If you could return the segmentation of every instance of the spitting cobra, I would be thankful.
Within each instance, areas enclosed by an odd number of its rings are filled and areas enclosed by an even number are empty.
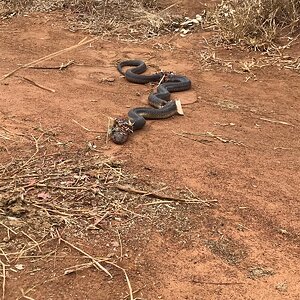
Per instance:
[[[187,90],[191,88],[191,82],[187,77],[171,73],[161,72],[149,75],[142,74],[147,70],[146,64],[140,60],[127,60],[119,63],[117,66],[118,71],[125,76],[126,80],[133,83],[144,84],[152,82],[160,82],[155,92],[151,92],[148,98],[148,103],[153,107],[139,107],[129,110],[127,118],[116,118],[110,132],[110,136],[113,142],[117,144],[123,144],[127,141],[129,134],[144,127],[147,119],[165,119],[177,114],[177,107],[175,101],[170,100],[171,92],[175,92]],[[134,68],[127,69],[125,73],[122,68],[126,66],[132,67]]]

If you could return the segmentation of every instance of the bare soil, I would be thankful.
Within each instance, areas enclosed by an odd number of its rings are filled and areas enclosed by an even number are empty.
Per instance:
[[[67,223],[44,228],[38,215],[22,213],[16,209],[7,214],[3,204],[0,211],[1,258],[6,299],[128,299],[128,288],[123,271],[109,264],[102,263],[113,277],[91,267],[64,276],[65,269],[89,261],[75,249],[58,239],[36,246],[20,258],[3,254],[19,252],[33,242],[23,232],[38,240],[38,231],[48,238],[59,233],[66,240],[95,257],[109,257],[126,270],[136,299],[300,299],[299,209],[300,131],[300,80],[299,73],[276,65],[239,72],[243,63],[257,59],[260,55],[232,48],[207,46],[206,40],[211,37],[211,32],[198,31],[184,37],[172,34],[137,43],[116,40],[100,39],[59,56],[39,65],[46,66],[58,66],[69,61],[75,62],[63,70],[51,69],[32,69],[20,70],[0,83],[0,151],[2,167],[22,157],[32,157],[36,150],[42,150],[45,156],[58,152],[82,151],[83,155],[99,155],[122,163],[122,172],[132,178],[130,183],[141,189],[184,197],[185,193],[191,193],[209,202],[202,204],[173,202],[148,205],[141,209],[141,205],[162,200],[138,196],[130,192],[124,192],[124,208],[129,201],[134,217],[128,220],[122,214],[99,222],[93,230],[86,229],[95,221],[89,217],[77,227]],[[149,73],[161,69],[187,75],[192,80],[192,90],[173,95],[182,100],[185,115],[157,121],[148,121],[144,129],[133,134],[125,145],[117,146],[106,140],[108,118],[123,115],[132,107],[146,105],[147,97],[153,86],[128,83],[116,70],[116,61],[133,58],[142,59],[150,66]],[[0,70],[3,75],[23,64],[76,44],[87,34],[70,31],[63,15],[57,12],[22,16],[0,22]],[[36,149],[36,139],[42,131],[53,134],[49,148]],[[202,60],[201,51],[214,51],[219,59]],[[288,56],[299,57],[299,43],[288,50]],[[39,197],[46,200],[51,191],[45,187]],[[24,77],[48,89],[35,86]],[[196,11],[198,1],[193,1]]]

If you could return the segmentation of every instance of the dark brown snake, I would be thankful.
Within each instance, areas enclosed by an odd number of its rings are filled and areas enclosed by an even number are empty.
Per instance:
[[[147,68],[144,62],[140,60],[129,60],[120,62],[117,66],[118,71],[130,82],[141,84],[145,84],[151,82],[162,82],[157,88],[156,92],[151,92],[148,98],[148,102],[153,107],[139,107],[131,109],[128,113],[128,118],[116,118],[110,132],[110,136],[112,141],[117,144],[123,144],[127,141],[129,134],[144,127],[147,119],[163,119],[171,117],[177,113],[177,107],[175,101],[170,100],[171,92],[175,92],[187,90],[191,88],[191,82],[187,77],[170,73],[161,72],[150,75],[143,75]],[[123,67],[128,66],[134,67],[129,69],[124,74]]]

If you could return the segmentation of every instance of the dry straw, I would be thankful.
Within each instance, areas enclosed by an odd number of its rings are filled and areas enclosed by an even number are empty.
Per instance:
[[[288,43],[291,36],[296,34],[300,27],[300,0],[223,0],[216,8],[211,17],[221,35],[227,42],[249,46],[257,50],[265,50],[282,43],[281,38],[285,37]]]
[[[162,6],[155,0],[105,0],[101,1],[95,0],[56,0],[52,1],[40,0],[29,0],[19,1],[5,1],[2,10],[0,8],[0,17],[8,17],[33,11],[46,11],[61,10],[68,11],[72,13],[69,17],[70,30],[84,30],[94,34],[109,36],[119,36],[123,39],[135,40],[155,36],[171,29],[174,18],[170,13],[170,10],[176,3],[166,7],[166,5]]]

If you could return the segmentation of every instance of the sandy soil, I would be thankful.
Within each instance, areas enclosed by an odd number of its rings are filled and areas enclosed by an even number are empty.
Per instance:
[[[36,127],[55,130],[60,142],[79,149],[86,148],[89,141],[102,154],[124,162],[124,171],[136,176],[137,180],[168,187],[165,191],[190,190],[204,199],[218,201],[209,207],[190,204],[156,205],[154,214],[159,210],[159,218],[137,218],[133,226],[124,230],[120,228],[123,250],[126,254],[120,264],[126,270],[137,299],[300,299],[299,209],[300,105],[300,73],[274,66],[255,70],[255,77],[247,72],[231,72],[225,65],[211,62],[209,71],[199,55],[208,48],[203,37],[209,37],[210,33],[198,31],[185,37],[168,35],[140,43],[122,42],[115,40],[98,40],[52,59],[42,65],[57,66],[72,60],[74,64],[61,71],[34,69],[21,70],[0,83],[0,130],[1,160],[4,165],[14,156],[26,156],[33,152],[35,147],[16,133],[32,133]],[[112,280],[103,272],[90,268],[68,275],[63,275],[66,268],[82,262],[68,246],[56,243],[57,257],[27,258],[9,264],[2,255],[1,261],[7,264],[5,299],[23,299],[22,290],[31,299],[126,299],[128,289],[122,270],[112,270]],[[182,100],[185,114],[161,121],[149,121],[144,129],[133,134],[125,145],[118,146],[106,141],[107,118],[126,114],[129,108],[147,104],[147,94],[153,87],[128,83],[117,73],[116,61],[129,58],[144,59],[151,67],[149,72],[163,69],[186,75],[192,80],[192,90],[173,95]],[[0,22],[0,68],[2,76],[16,67],[77,43],[85,37],[84,33],[69,31],[62,15],[55,13],[14,18]],[[69,237],[73,243],[95,256],[105,256],[119,250],[118,235],[111,236],[104,229],[91,232],[79,227],[78,234]],[[216,48],[217,57],[238,66],[252,59],[254,54],[233,49]],[[298,44],[290,50],[289,55],[298,56],[300,48]],[[31,84],[24,77],[54,91],[44,90]],[[0,225],[1,238],[6,238],[6,228]],[[6,214],[1,212],[1,224],[6,222]],[[11,136],[5,129],[15,134],[13,139],[6,139]],[[86,131],[83,127],[100,132]],[[22,268],[16,268],[15,264],[22,264]]]

